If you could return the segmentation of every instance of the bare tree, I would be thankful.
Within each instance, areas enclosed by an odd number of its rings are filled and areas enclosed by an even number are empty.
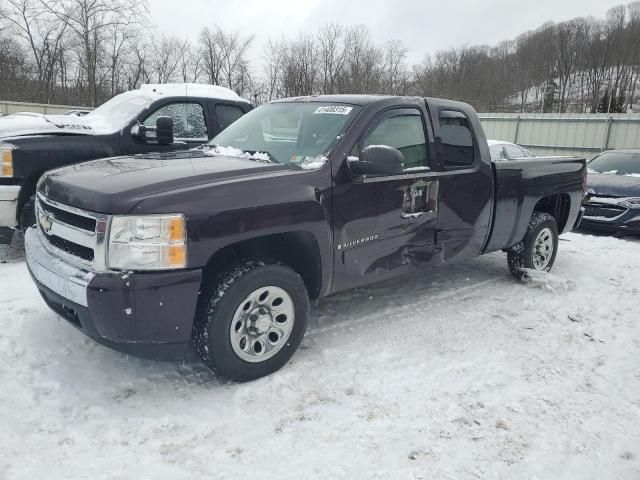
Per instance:
[[[187,46],[187,42],[174,36],[162,35],[153,39],[151,44],[152,54],[150,57],[150,66],[157,83],[168,83],[175,80],[180,71],[183,53]]]
[[[145,19],[147,10],[146,2],[130,2],[126,0],[40,0],[44,10],[52,14],[66,25],[73,32],[83,60],[87,80],[88,100],[92,107],[98,102],[98,76],[99,58],[109,31],[119,24],[124,28],[138,24]]]
[[[405,62],[408,49],[398,40],[390,40],[383,46],[384,58],[382,83],[382,88],[385,93],[396,95],[401,95],[405,94],[408,88],[408,70]]]
[[[186,83],[189,82],[193,83],[197,82],[202,73],[203,65],[202,57],[198,53],[190,41],[186,40],[184,43],[182,52],[180,56],[179,67],[182,81]]]
[[[12,25],[15,33],[26,42],[32,54],[37,73],[37,84],[40,92],[37,96],[39,100],[49,102],[52,97],[56,78],[59,59],[62,54],[66,30],[66,25],[56,21],[41,8],[39,3],[32,0],[7,0],[7,10],[6,19],[8,23]]]
[[[201,32],[199,42],[205,73],[210,83],[217,85],[222,85],[232,89],[242,94],[242,89],[246,87],[246,77],[248,66],[247,52],[253,40],[253,36],[243,36],[236,32],[226,31],[218,27],[211,29],[205,27]]]
[[[342,74],[346,59],[346,50],[344,42],[344,29],[341,25],[330,23],[320,28],[318,35],[318,52],[322,78],[322,93],[327,94],[338,93],[338,77]]]

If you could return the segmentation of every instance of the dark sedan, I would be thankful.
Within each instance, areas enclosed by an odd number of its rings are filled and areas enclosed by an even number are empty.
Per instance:
[[[584,203],[585,211],[581,226],[587,229],[619,233],[640,234],[640,149],[636,150],[613,150],[605,152],[596,157],[588,163],[588,185],[587,196]]]

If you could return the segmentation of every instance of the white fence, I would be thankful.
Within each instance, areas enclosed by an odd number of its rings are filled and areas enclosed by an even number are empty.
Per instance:
[[[76,107],[61,105],[19,102],[5,101],[0,101],[0,113],[5,114],[10,114],[20,112],[29,112],[47,114],[63,114],[69,110],[76,109],[91,110],[90,108],[84,107]]]
[[[541,155],[572,155],[591,158],[604,150],[620,148],[640,148],[640,114],[479,114],[488,139],[508,141],[522,145]]]

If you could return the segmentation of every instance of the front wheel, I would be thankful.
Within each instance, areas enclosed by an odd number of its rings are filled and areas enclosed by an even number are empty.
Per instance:
[[[278,264],[269,264],[259,261],[249,261],[236,266],[221,275],[203,290],[196,314],[193,336],[194,345],[203,361],[220,375],[235,381],[249,381],[277,371],[290,359],[302,341],[308,323],[309,299],[303,280],[296,272],[286,266]]]
[[[542,212],[534,212],[530,221],[527,232],[523,241],[507,250],[507,256],[510,273],[517,279],[522,279],[526,274],[526,269],[549,272],[554,264],[558,249],[558,228],[554,217],[549,214]]]

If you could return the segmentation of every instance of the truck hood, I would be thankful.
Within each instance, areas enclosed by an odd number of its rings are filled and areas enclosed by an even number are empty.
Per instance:
[[[239,158],[227,156],[208,156],[197,150],[182,152],[139,155],[131,157],[119,157],[97,160],[65,167],[47,172],[38,183],[38,192],[55,201],[71,206],[99,213],[118,214],[127,214],[142,200],[152,195],[183,188],[201,185],[235,181],[267,175],[276,175],[292,171],[286,165],[262,162],[246,158]]]
[[[612,197],[640,197],[640,177],[636,176],[597,173],[589,172],[587,180],[588,192],[590,195]]]
[[[83,117],[78,117],[74,115],[65,115],[15,114],[6,117],[0,118],[0,139],[7,138],[31,135],[45,135],[74,134],[91,135],[95,134],[94,128],[92,122]]]

